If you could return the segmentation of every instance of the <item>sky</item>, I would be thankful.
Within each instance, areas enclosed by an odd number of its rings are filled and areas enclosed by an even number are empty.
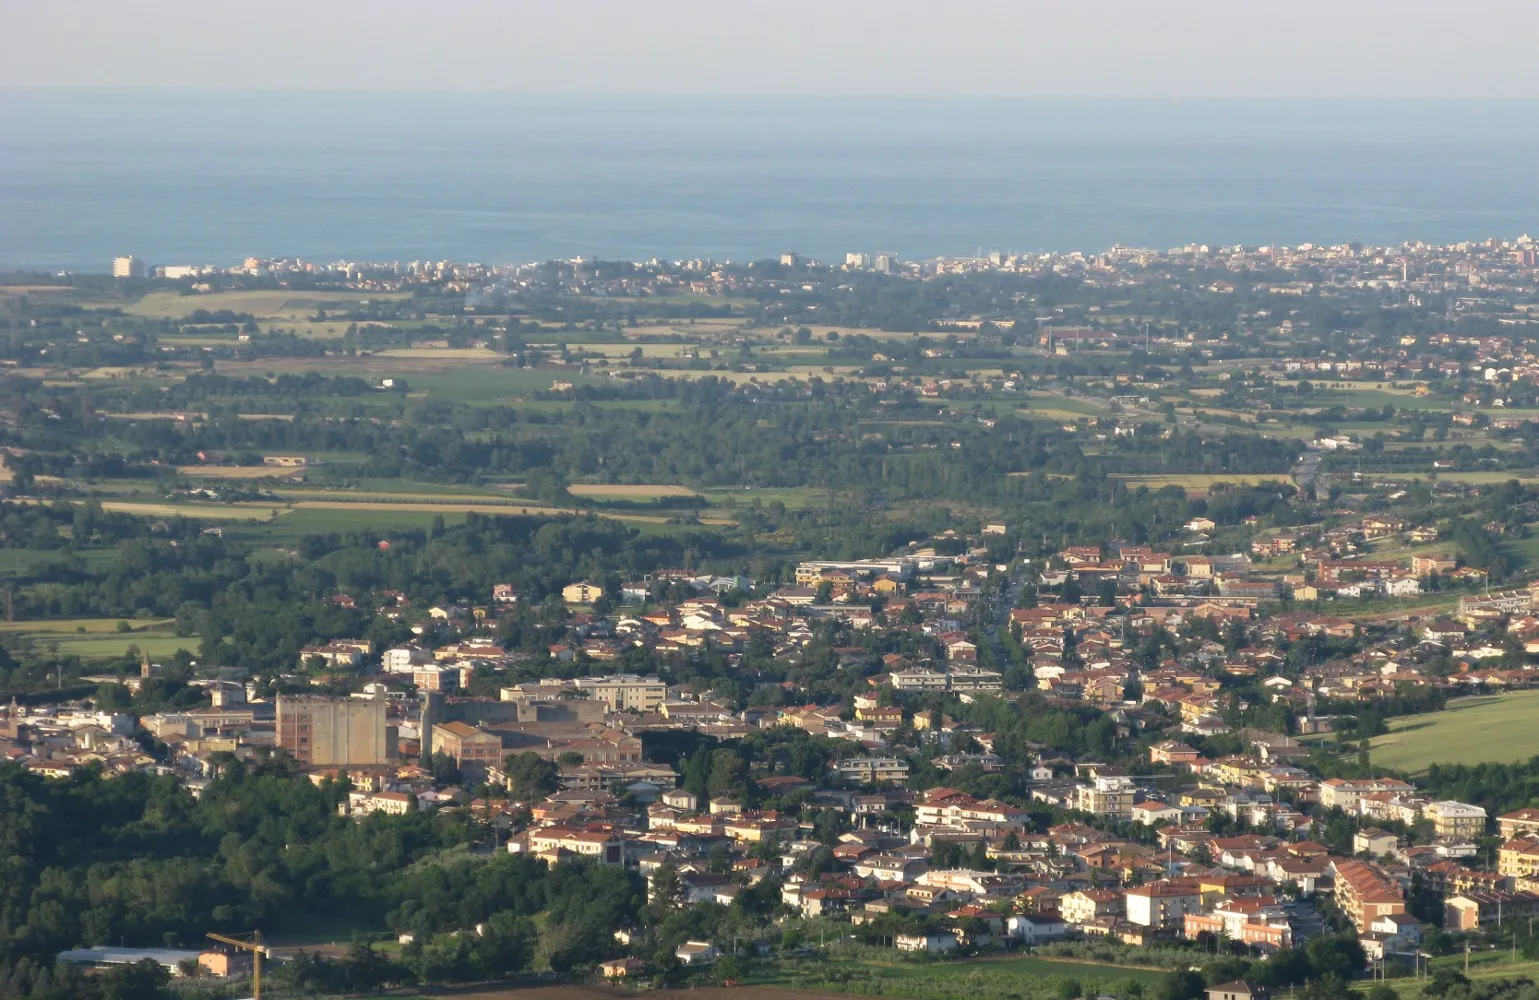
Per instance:
[[[1539,5],[1528,0],[1120,0],[721,0],[260,0],[0,0],[0,87],[109,87],[615,94],[1029,96],[1184,98],[1539,98],[1539,66],[1530,49],[1539,32]]]

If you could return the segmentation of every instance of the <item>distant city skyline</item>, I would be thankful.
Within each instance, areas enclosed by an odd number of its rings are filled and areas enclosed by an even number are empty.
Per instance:
[[[427,8],[394,0],[330,0],[322,4],[276,0],[260,6],[163,0],[131,5],[95,0],[56,4],[0,0],[0,87],[175,87],[249,90],[486,91],[537,93],[1153,97],[1158,98],[1439,98],[1482,100],[1539,96],[1539,68],[1528,49],[1539,32],[1539,7],[1502,0],[1469,0],[1456,6],[1421,0],[1298,1],[1287,5],[1238,4],[1231,0],[1082,4],[961,0],[943,5],[906,0],[703,5],[664,0],[641,6],[594,0],[537,3],[518,0],[457,0]]]

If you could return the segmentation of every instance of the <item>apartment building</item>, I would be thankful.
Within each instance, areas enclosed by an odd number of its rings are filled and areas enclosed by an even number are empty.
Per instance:
[[[1131,923],[1156,929],[1182,928],[1187,913],[1201,913],[1201,895],[1197,885],[1169,880],[1161,880],[1126,890],[1126,919]]]
[[[862,784],[872,784],[885,783],[900,784],[907,781],[909,774],[909,765],[902,759],[890,758],[860,757],[843,760],[832,767],[833,773],[853,783]]]
[[[1481,807],[1450,800],[1429,803],[1424,810],[1426,817],[1432,820],[1436,834],[1441,837],[1478,837],[1485,832],[1487,817],[1486,811]]]
[[[1124,916],[1126,909],[1125,894],[1119,890],[1103,889],[1088,889],[1069,893],[1059,900],[1059,911],[1065,922],[1071,925],[1082,925],[1103,918]]]
[[[1076,786],[1073,808],[1100,816],[1125,820],[1131,819],[1136,791],[1130,779],[1124,776],[1101,775],[1096,777],[1091,785]]]
[[[573,683],[577,691],[586,692],[590,700],[601,701],[612,711],[654,712],[660,710],[666,700],[667,685],[657,677],[644,677],[636,675],[611,675],[602,677],[580,678]]]
[[[1515,878],[1530,878],[1539,873],[1539,838],[1527,837],[1514,837],[1503,842],[1499,848],[1498,859],[1498,874]]]
[[[1207,913],[1189,913],[1185,915],[1182,932],[1184,937],[1194,940],[1204,933],[1228,940],[1241,942],[1268,951],[1292,946],[1292,931],[1286,906],[1281,901],[1271,897],[1223,899]]]
[[[1498,817],[1497,822],[1500,834],[1505,839],[1528,836],[1539,834],[1539,808],[1525,808],[1506,813]]]
[[[1359,932],[1366,932],[1369,925],[1381,917],[1406,912],[1405,899],[1401,887],[1374,864],[1358,861],[1349,861],[1336,864],[1335,903],[1352,921]]]

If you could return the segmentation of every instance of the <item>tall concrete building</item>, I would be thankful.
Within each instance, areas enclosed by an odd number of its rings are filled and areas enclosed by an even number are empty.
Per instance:
[[[117,278],[127,278],[142,277],[146,274],[144,262],[130,255],[115,257],[112,262],[112,277]]]
[[[386,703],[382,700],[279,695],[277,705],[277,744],[303,765],[325,766],[385,764],[395,755],[386,721]]]

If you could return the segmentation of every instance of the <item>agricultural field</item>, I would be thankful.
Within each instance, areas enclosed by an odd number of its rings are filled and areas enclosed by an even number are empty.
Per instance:
[[[193,478],[228,479],[246,479],[285,478],[306,470],[298,468],[267,466],[182,466],[177,468],[177,473],[182,476]]]
[[[52,563],[62,564],[77,559],[89,569],[99,570],[117,558],[117,553],[110,549],[90,549],[74,552],[64,549],[43,550],[27,549],[0,549],[0,574],[27,574],[42,566]]]
[[[1500,470],[1478,471],[1441,471],[1424,473],[1372,473],[1374,480],[1417,481],[1415,480],[1475,484],[1499,484],[1514,480],[1527,484],[1539,482],[1539,475],[1532,470],[1514,471]],[[1364,472],[1364,478],[1368,477],[1370,473]]]
[[[186,295],[173,291],[151,292],[135,303],[124,307],[124,314],[155,319],[181,319],[200,309],[210,312],[226,310],[236,313],[248,313],[260,320],[306,321],[320,309],[345,309],[364,301],[398,300],[407,297],[401,293],[371,293],[269,290],[249,290]]]
[[[1121,479],[1130,487],[1143,486],[1155,491],[1168,486],[1178,486],[1184,489],[1205,491],[1220,483],[1225,483],[1241,486],[1253,485],[1266,482],[1291,482],[1291,475],[1286,472],[1260,474],[1241,473],[1219,474],[1163,474],[1153,475],[1113,474],[1112,478]]]
[[[1532,569],[1539,561],[1539,535],[1522,539],[1511,539],[1498,543],[1497,550],[1508,560],[1510,569],[1521,570]]]
[[[147,621],[137,619],[125,621],[128,631],[120,630],[120,619],[60,619],[36,621],[0,623],[0,631],[21,635],[35,645],[50,647],[57,645],[60,655],[74,655],[86,659],[121,656],[132,646],[153,657],[167,657],[182,648],[195,653],[200,641],[198,637],[176,637],[170,627],[170,620]]]
[[[272,504],[251,503],[247,504],[218,504],[176,503],[130,500],[101,500],[102,509],[106,511],[153,517],[178,517],[233,520],[257,520],[266,519],[281,511]],[[19,497],[15,502],[25,503],[40,502]]]
[[[1389,733],[1372,740],[1372,758],[1375,764],[1419,774],[1433,763],[1515,762],[1539,755],[1539,689],[1488,697],[1461,698],[1451,702],[1445,711],[1391,719]],[[1501,739],[1491,739],[1493,733],[1500,733]]]
[[[711,488],[703,491],[709,503],[728,507],[737,505],[750,506],[756,501],[766,505],[779,501],[788,508],[799,509],[811,506],[827,506],[833,502],[834,492],[816,487],[766,487],[762,488]]]
[[[903,960],[894,953],[892,958],[880,957],[845,959],[833,957],[800,967],[795,964],[748,976],[752,984],[815,991],[845,992],[929,1000],[1017,994],[1025,997],[1040,992],[1044,980],[1072,980],[1079,985],[1130,982],[1153,988],[1168,975],[1163,970],[1026,956],[1009,956],[972,961],[922,962]]]
[[[1486,951],[1473,951],[1468,958],[1469,964],[1467,974],[1464,967],[1465,957],[1461,954],[1442,956],[1431,960],[1429,964],[1433,970],[1440,968],[1453,968],[1473,981],[1500,979],[1539,978],[1539,963],[1519,957],[1515,962],[1504,948]],[[1429,979],[1407,976],[1383,981],[1395,990],[1401,1000],[1420,1000]],[[1372,980],[1355,984],[1363,993],[1373,985]]]
[[[473,513],[485,514],[551,516],[576,512],[544,505],[512,504],[485,501],[467,502],[450,502],[330,500],[302,500],[289,505],[289,510],[311,510],[320,509],[370,513],[370,518],[354,518],[355,522],[369,523],[374,513],[407,511],[427,513],[437,515]],[[624,521],[666,523],[668,518],[662,515],[616,513],[601,513],[602,517]],[[734,523],[731,519],[717,516],[700,518],[703,524],[726,525]]]
[[[426,531],[440,516],[447,525],[463,523],[464,511],[444,513],[403,509],[390,504],[388,509],[370,511],[366,517],[353,510],[335,508],[323,504],[316,507],[294,510],[275,520],[260,522],[250,521],[225,528],[226,538],[286,548],[308,535],[355,532],[366,529],[387,536],[392,532]]]
[[[645,502],[668,498],[700,496],[697,492],[687,487],[676,485],[581,484],[573,484],[568,487],[568,492],[574,496],[599,500],[623,500]]]

